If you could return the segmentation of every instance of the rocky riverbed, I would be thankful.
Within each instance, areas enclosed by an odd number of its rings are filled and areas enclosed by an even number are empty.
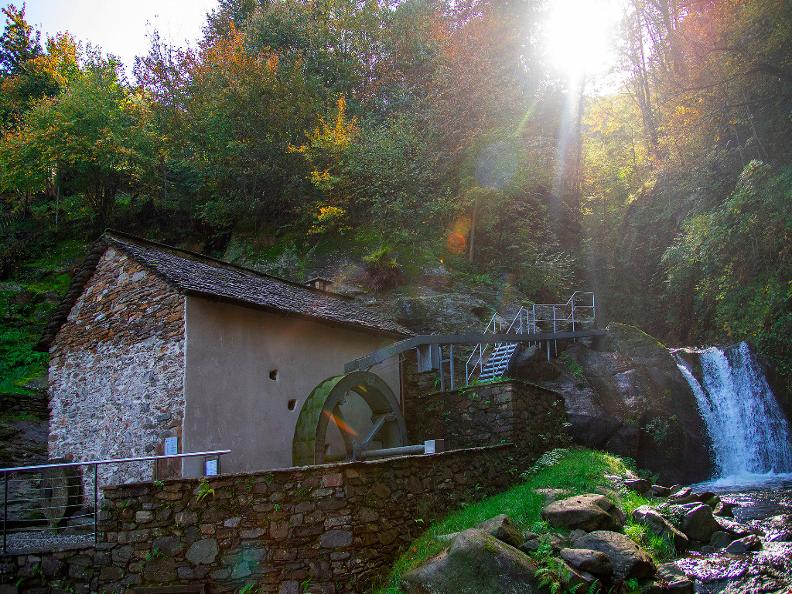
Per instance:
[[[409,594],[477,592],[544,592],[554,585],[560,590],[613,591],[680,594],[755,594],[792,592],[792,483],[784,482],[737,490],[723,489],[716,493],[710,484],[691,487],[653,485],[645,479],[612,475],[613,490],[605,489],[607,495],[591,493],[556,499],[560,493],[548,493],[553,500],[542,509],[542,517],[556,532],[543,535],[519,532],[508,516],[502,514],[465,531],[440,537],[450,543],[449,549],[405,575],[400,588]],[[655,536],[655,541],[640,535],[642,530]],[[656,537],[668,544],[658,546]]]
[[[730,553],[727,546],[716,551],[704,546],[698,551],[691,551],[684,557],[675,561],[675,565],[690,578],[694,580],[696,592],[700,594],[726,593],[731,594],[746,593],[792,592],[792,475],[762,485],[746,486],[735,490],[724,485],[702,485],[717,493],[722,501],[736,505],[732,512],[734,522],[747,533],[756,535],[759,549]]]

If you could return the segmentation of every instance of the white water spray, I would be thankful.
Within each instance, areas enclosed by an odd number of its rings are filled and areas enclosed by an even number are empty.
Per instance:
[[[734,483],[759,482],[792,472],[792,444],[788,423],[758,363],[746,342],[727,348],[712,347],[701,351],[691,351],[698,354],[701,362],[703,385],[699,382],[678,351],[674,353],[677,365],[693,392],[712,444],[715,460],[717,483]]]

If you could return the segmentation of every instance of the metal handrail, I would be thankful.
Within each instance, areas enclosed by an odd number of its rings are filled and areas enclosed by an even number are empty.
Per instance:
[[[112,464],[115,463],[124,463],[148,461],[178,458],[183,458],[203,456],[218,456],[228,454],[232,450],[214,450],[216,451],[195,452],[167,455],[148,456],[112,459],[107,459],[78,462],[71,462],[48,464],[4,468],[0,468],[0,473],[4,473],[35,470],[41,470],[49,468]]]
[[[19,491],[15,491],[15,498],[9,499],[9,483],[20,483],[21,493],[25,494],[23,485],[26,481],[32,489],[41,489],[42,474],[36,474],[29,479],[9,478],[16,473],[41,473],[51,469],[64,468],[85,467],[91,470],[93,486],[93,512],[74,515],[69,515],[69,519],[93,517],[93,539],[95,544],[98,539],[99,477],[98,468],[103,465],[136,463],[153,461],[203,457],[209,459],[229,454],[232,450],[213,450],[208,451],[163,455],[146,456],[57,463],[1,468],[0,475],[3,479],[3,517],[2,521],[3,543],[2,550],[5,554],[8,550],[9,518],[9,504],[27,503],[31,506],[20,510],[25,513],[35,512],[39,513],[43,510],[63,509],[65,518],[69,509],[76,512],[75,505],[81,507],[87,504],[85,481],[90,477],[84,471],[75,483],[67,477],[65,483],[49,488],[59,490],[66,498],[66,503],[54,506],[39,505],[35,502],[50,500],[47,496],[42,497],[32,496],[16,498]],[[77,485],[82,487],[83,495],[80,495],[79,503],[72,500],[74,494],[68,494]],[[37,518],[18,518],[12,521],[17,524],[26,524],[44,521]],[[71,526],[59,527],[60,519],[55,525],[51,525],[45,529],[50,531],[65,530]],[[18,531],[27,533],[34,532],[36,527],[29,527]]]
[[[532,304],[530,309],[522,305],[506,330],[505,334],[539,333],[539,322],[552,322],[552,332],[559,332],[559,325],[567,327],[571,326],[571,331],[575,333],[576,327],[595,326],[596,317],[595,294],[590,291],[574,291],[565,303],[547,304]],[[480,343],[474,347],[465,364],[466,382],[469,384],[477,369],[483,371],[487,357],[493,349],[498,347],[502,343],[495,343],[493,348],[491,343]],[[502,329],[502,317],[495,313],[490,320],[483,332],[495,334]],[[550,309],[551,317],[544,317],[543,311]],[[576,314],[582,310],[588,314],[583,317]],[[585,301],[579,304],[582,297]]]

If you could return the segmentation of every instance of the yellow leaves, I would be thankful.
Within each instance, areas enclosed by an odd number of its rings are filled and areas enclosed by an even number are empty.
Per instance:
[[[312,183],[315,185],[325,184],[331,180],[331,176],[329,170],[319,171],[315,169],[311,171],[310,175]]]
[[[350,228],[343,223],[347,213],[345,209],[341,207],[330,205],[320,205],[314,219],[314,221],[308,232],[311,234],[322,234],[332,230],[342,233]]]
[[[337,114],[333,125],[329,124],[323,117],[319,115],[319,124],[315,129],[305,134],[309,143],[296,147],[289,145],[289,152],[306,154],[313,148],[344,150],[350,145],[354,136],[358,132],[357,118],[346,121],[346,102],[343,94],[337,101]]]

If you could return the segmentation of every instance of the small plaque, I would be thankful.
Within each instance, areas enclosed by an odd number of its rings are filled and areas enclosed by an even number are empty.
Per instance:
[[[218,465],[219,459],[209,459],[205,461],[205,473],[204,471],[205,476],[218,476]]]
[[[167,437],[164,441],[164,455],[169,456],[173,456],[178,454],[178,437]]]

